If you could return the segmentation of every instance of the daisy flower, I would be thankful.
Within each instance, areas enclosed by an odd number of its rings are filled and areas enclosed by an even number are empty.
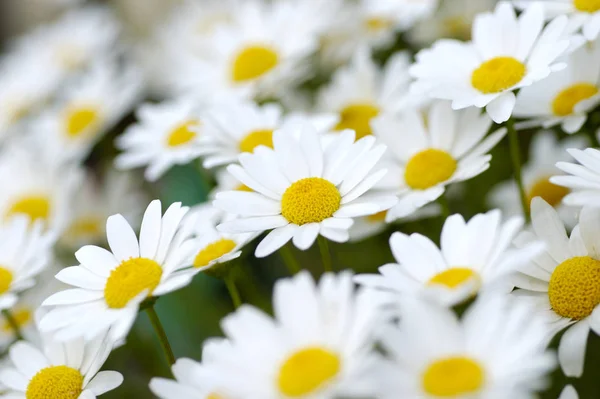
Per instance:
[[[218,399],[223,397],[210,388],[214,384],[207,378],[206,368],[203,364],[187,358],[180,358],[172,367],[172,372],[175,379],[158,378],[153,378],[150,382],[150,390],[161,399]],[[206,349],[203,354],[204,359],[210,355]],[[206,344],[205,348],[210,346]]]
[[[480,14],[475,18],[471,43],[452,40],[441,40],[435,43],[432,48],[420,51],[416,57],[416,62],[410,69],[411,74],[417,79],[411,89],[416,93],[424,93],[434,98],[452,100],[453,109],[459,109],[475,106],[479,108],[485,107],[489,115],[497,124],[509,119],[515,105],[515,95],[513,91],[530,85],[549,76],[553,72],[565,65],[555,62],[567,49],[570,44],[569,37],[565,35],[567,17],[558,17],[544,29],[544,14],[542,8],[536,5],[529,7],[518,18],[512,5],[506,2],[500,2],[494,12]]]
[[[453,311],[427,302],[413,301],[402,310],[402,321],[398,327],[391,327],[383,334],[382,341],[383,348],[392,358],[384,374],[382,399],[399,398],[527,398],[534,397],[547,386],[547,380],[556,363],[555,355],[546,349],[548,344],[543,317],[531,313],[531,307],[511,300],[506,296],[487,295],[476,301],[460,321]]]
[[[42,319],[40,325],[41,332],[52,332],[58,340],[68,340],[81,335],[89,341],[110,327],[110,336],[116,341],[125,338],[135,319],[142,301],[149,297],[156,297],[188,285],[196,270],[179,270],[190,265],[194,248],[186,230],[181,228],[181,220],[189,209],[178,203],[173,203],[161,217],[161,202],[155,199],[147,208],[142,221],[139,240],[123,216],[119,214],[109,217],[106,224],[107,238],[111,251],[92,245],[84,246],[74,254],[81,265],[65,268],[55,276],[58,280],[76,287],[56,293],[45,300],[42,305],[52,307]]]
[[[563,224],[555,210],[540,198],[535,197],[531,203],[533,232],[525,232],[519,239],[518,246],[526,245],[533,240],[540,240],[546,243],[546,250],[518,271],[522,272],[515,278],[515,285],[522,289],[515,292],[519,299],[533,304],[536,308],[536,312],[546,315],[548,319],[548,329],[552,335],[566,328],[559,342],[558,351],[559,362],[565,374],[570,377],[580,377],[583,372],[584,358],[590,328],[600,335],[600,311],[597,310],[600,303],[600,284],[597,277],[600,273],[600,255],[597,244],[600,239],[600,209],[584,207],[580,214],[579,223],[568,238]]]
[[[281,106],[274,104],[268,104],[260,106],[251,101],[241,101],[237,100],[223,103],[213,106],[207,111],[203,142],[205,149],[203,167],[210,168],[236,162],[241,153],[252,153],[257,146],[261,145],[271,148],[273,147],[273,132],[278,129],[285,129],[289,126],[302,122],[312,123],[320,133],[330,131],[338,120],[334,114],[320,114],[308,115],[297,113],[293,113],[284,116]]]
[[[518,93],[514,113],[514,117],[530,119],[522,125],[533,126],[541,126],[548,128],[560,124],[565,132],[571,134],[579,131],[587,119],[588,114],[600,103],[599,89],[600,85],[600,44],[596,41],[583,46],[568,55],[566,59],[567,66],[565,69],[552,74],[546,79],[524,88]]]
[[[137,123],[128,127],[122,135],[117,138],[116,145],[123,151],[115,160],[116,167],[122,170],[146,165],[145,178],[150,181],[155,181],[159,178],[172,166],[178,164],[186,164],[195,159],[206,151],[201,142],[205,124],[200,104],[192,97],[178,100],[156,104],[149,103],[141,105],[136,111]]]
[[[491,119],[476,108],[457,111],[453,111],[449,102],[437,101],[426,111],[425,119],[422,112],[418,110],[409,110],[399,115],[383,115],[372,121],[374,135],[389,147],[389,151],[384,163],[390,172],[377,187],[396,191],[400,201],[387,213],[386,219],[388,222],[411,214],[421,207],[436,200],[443,194],[448,184],[468,180],[484,172],[489,166],[491,155],[486,154],[506,135],[506,129],[501,129],[484,138],[492,124]]]
[[[556,167],[556,162],[568,160],[567,148],[584,148],[588,140],[582,137],[574,137],[559,141],[552,132],[540,132],[534,136],[530,148],[530,154],[527,163],[523,165],[522,173],[524,186],[529,203],[533,198],[538,196],[557,209],[560,216],[567,226],[573,227],[577,222],[577,208],[566,205],[562,201],[565,196],[569,194],[569,189],[550,182],[550,178],[560,172]],[[488,198],[492,207],[501,209],[506,216],[522,215],[522,207],[519,196],[518,188],[514,180],[510,180],[501,183],[492,189]]]
[[[0,380],[7,388],[6,397],[18,399],[41,398],[57,398],[94,399],[98,396],[116,388],[123,382],[123,376],[115,371],[99,371],[113,348],[113,342],[105,335],[86,343],[81,339],[77,339],[64,343],[47,340],[41,349],[32,344],[21,340],[10,347],[9,354],[13,366],[0,369]]]
[[[557,162],[556,167],[568,174],[564,176],[554,176],[550,178],[550,182],[556,185],[564,187],[569,190],[562,200],[566,205],[579,207],[586,206],[597,207],[600,199],[600,150],[592,148],[588,148],[584,150],[572,148],[566,151],[581,164],[566,162]]]
[[[387,209],[395,203],[395,197],[387,195],[374,195],[367,192],[388,172],[384,169],[372,171],[387,147],[376,143],[374,137],[366,137],[356,142],[352,131],[343,132],[329,141],[327,146],[311,124],[300,124],[276,131],[273,135],[273,149],[262,146],[257,147],[253,154],[247,153],[240,155],[240,165],[230,165],[227,170],[254,192],[233,191],[217,193],[214,205],[230,213],[239,215],[239,218],[218,225],[220,231],[230,233],[256,233],[272,230],[258,245],[255,255],[260,258],[271,254],[293,238],[294,245],[303,251],[311,246],[319,234],[333,241],[344,242],[348,240],[348,229],[352,223],[352,218],[376,213]]]
[[[280,280],[275,285],[273,299],[274,319],[252,306],[244,305],[220,322],[226,338],[214,342],[209,361],[204,363],[209,381],[213,382],[218,393],[225,397],[257,399],[302,398],[323,398],[346,397],[349,392],[354,396],[372,397],[376,389],[372,373],[377,372],[378,358],[373,349],[375,334],[374,328],[380,320],[379,302],[367,293],[355,291],[351,274],[346,272],[337,275],[324,274],[317,286],[308,272],[304,271],[289,279]],[[258,363],[249,359],[262,359]]]
[[[369,49],[362,47],[354,54],[351,64],[336,71],[330,84],[321,88],[317,109],[329,112],[333,112],[339,115],[339,121],[335,127],[335,130],[351,129],[355,131],[357,140],[372,133],[370,122],[379,114],[396,113],[407,108],[419,105],[419,98],[409,95],[408,91],[411,79],[408,73],[410,59],[408,53],[396,53],[388,62],[383,70],[378,67],[371,58]]]
[[[512,289],[509,278],[520,267],[526,264],[542,250],[541,243],[533,243],[517,250],[510,244],[523,227],[523,218],[514,217],[503,223],[500,211],[496,210],[483,214],[478,214],[467,222],[458,214],[448,217],[444,224],[441,235],[441,244],[439,249],[429,238],[417,233],[410,235],[397,232],[390,237],[390,246],[396,262],[379,267],[380,275],[357,275],[354,280],[365,286],[390,293],[390,300],[396,303],[408,297],[421,296],[431,298],[446,306],[453,306],[481,292],[495,291],[509,293]]]

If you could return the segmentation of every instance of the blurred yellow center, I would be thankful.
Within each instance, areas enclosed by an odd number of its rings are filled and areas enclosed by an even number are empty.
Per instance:
[[[370,17],[365,20],[364,24],[368,32],[369,31],[375,33],[390,29],[393,27],[393,20],[389,18],[379,17]]]
[[[4,267],[0,266],[0,294],[2,294],[6,293],[9,289],[13,280],[13,272],[8,269]]]
[[[278,379],[278,386],[281,393],[286,396],[291,397],[299,397],[311,394],[321,388],[341,371],[341,360],[338,355],[326,349],[318,347],[310,347],[296,352],[286,359],[279,370]]]
[[[471,79],[472,86],[479,91],[486,94],[498,93],[511,88],[522,80],[526,73],[526,68],[524,64],[512,57],[496,57],[482,63],[473,73]]]
[[[577,10],[584,12],[594,13],[600,10],[600,0],[574,0],[574,5]]]
[[[309,223],[318,223],[330,217],[340,208],[341,200],[341,195],[335,185],[327,180],[317,177],[310,177],[297,181],[287,188],[282,197],[282,215],[290,222],[297,225],[303,225]]]
[[[7,213],[7,216],[12,216],[18,214],[24,214],[28,216],[32,222],[38,219],[48,220],[50,213],[50,202],[47,196],[40,195],[25,196],[12,204]]]
[[[600,302],[600,261],[594,259],[588,256],[574,257],[563,262],[555,268],[551,276],[548,289],[549,300],[553,310],[560,316],[576,320],[580,320],[590,315],[594,309]]]
[[[77,399],[83,390],[83,382],[84,378],[78,370],[67,366],[55,366],[47,367],[41,370],[29,381],[25,395],[26,399]]]
[[[84,106],[80,107],[73,107],[67,110],[65,118],[65,131],[68,137],[72,139],[80,138],[79,136],[94,129],[100,123],[100,115],[98,110],[92,107]]]
[[[196,120],[191,120],[180,124],[173,129],[170,133],[167,140],[167,145],[170,147],[177,147],[188,143],[194,139],[197,134],[194,130],[194,128],[198,127],[200,123]]]
[[[228,239],[223,238],[219,240],[209,244],[198,252],[193,263],[194,267],[203,267],[209,265],[210,262],[215,260],[231,252],[236,246],[235,241]]]
[[[428,149],[418,153],[411,158],[406,166],[404,178],[408,186],[414,189],[424,190],[434,186],[447,180],[452,177],[457,167],[457,162],[450,154],[442,150],[434,149]]]
[[[467,268],[456,267],[444,271],[437,274],[428,281],[428,285],[441,285],[445,286],[449,288],[455,288],[465,283],[470,280],[474,279],[478,282],[480,281],[480,277],[474,270]]]
[[[252,192],[255,190],[253,190],[249,187],[244,184],[239,184],[235,189],[235,190],[240,191]]]
[[[369,222],[374,223],[379,223],[385,221],[386,215],[387,215],[387,211],[382,211],[368,216],[366,217]]]
[[[82,237],[99,236],[103,233],[102,226],[102,222],[100,218],[93,216],[84,216],[86,217],[81,217],[73,221],[70,226],[66,231],[65,235],[72,237]]]
[[[109,308],[118,309],[124,308],[129,302],[144,291],[148,290],[148,296],[150,296],[159,283],[162,275],[162,269],[158,263],[150,259],[138,257],[139,258],[131,258],[122,262],[117,268],[113,270],[107,280],[104,290],[105,300]]]
[[[599,89],[595,85],[588,83],[577,83],[561,91],[555,98],[552,103],[552,109],[554,114],[558,116],[567,116],[572,114],[576,105],[580,102],[589,98],[597,94]]]
[[[477,392],[484,386],[484,371],[481,365],[476,361],[466,357],[458,356],[438,360],[430,364],[424,373],[422,382],[424,391],[430,395],[440,397],[451,397],[466,396]]]
[[[379,112],[379,108],[373,105],[366,103],[363,104],[351,104],[342,109],[340,113],[340,120],[335,128],[336,130],[351,129],[356,132],[356,140],[373,133],[370,124],[371,119],[377,116]]]
[[[549,204],[554,207],[560,204],[563,198],[568,194],[570,190],[568,188],[556,185],[550,182],[549,177],[545,177],[536,181],[532,186],[528,194],[528,198],[529,202],[534,198],[539,196],[540,197]]]
[[[223,397],[217,394],[213,393],[209,394],[206,398],[207,399],[224,399]]]
[[[243,82],[257,78],[268,72],[272,69],[277,66],[279,56],[273,49],[262,46],[249,46],[244,49],[238,54],[233,63],[232,76],[233,81],[238,82]]]
[[[468,19],[463,16],[455,16],[453,17],[449,17],[443,20],[443,25],[446,29],[449,35],[450,36],[464,40],[470,39],[471,35],[471,26]]]
[[[241,152],[245,152],[252,153],[257,146],[262,145],[273,149],[273,129],[263,129],[259,130],[253,131],[246,135],[240,142],[239,147]]]
[[[16,325],[20,328],[27,326],[32,320],[32,312],[27,309],[22,309],[11,312],[12,317]],[[2,331],[6,333],[14,333],[12,324],[5,320],[2,326]]]

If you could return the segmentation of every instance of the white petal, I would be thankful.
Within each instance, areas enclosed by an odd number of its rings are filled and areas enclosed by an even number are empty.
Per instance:
[[[32,344],[21,341],[11,346],[9,353],[10,359],[18,370],[28,378],[32,378],[37,372],[44,368],[49,366],[48,359],[36,348]]]
[[[507,121],[510,117],[514,108],[516,102],[516,98],[513,92],[509,92],[501,95],[494,100],[488,104],[486,108],[487,112],[494,122],[498,123],[502,123]]]
[[[154,259],[158,246],[161,232],[162,218],[162,213],[161,202],[158,200],[154,200],[149,205],[144,213],[140,230],[140,237],[139,241],[140,249],[140,256],[149,259]]]
[[[319,223],[311,223],[300,226],[294,234],[293,239],[293,243],[297,248],[301,250],[305,250],[311,247],[317,237],[319,233],[320,227]]]
[[[588,323],[585,321],[580,321],[567,328],[560,341],[558,349],[558,356],[561,367],[566,376],[571,377],[581,377],[583,370],[589,327]]]
[[[114,389],[121,385],[123,381],[123,376],[119,372],[113,371],[101,371],[90,381],[86,388],[92,391],[97,396]]]
[[[110,247],[117,260],[122,261],[126,260],[132,257],[136,258],[139,257],[139,247],[137,238],[134,231],[123,216],[119,214],[108,217],[106,225],[107,235],[107,239]]]
[[[256,257],[261,258],[269,255],[277,250],[287,243],[293,236],[299,226],[293,224],[289,224],[283,227],[277,228],[270,232],[259,244],[256,249],[255,254]]]

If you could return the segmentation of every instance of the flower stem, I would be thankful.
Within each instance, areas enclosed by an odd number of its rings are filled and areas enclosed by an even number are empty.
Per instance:
[[[326,238],[322,236],[319,235],[318,239],[318,243],[323,263],[324,271],[327,272],[333,272],[332,265],[331,255],[329,250],[329,246]]]
[[[8,323],[13,330],[15,334],[17,340],[22,340],[23,338],[19,325],[10,311],[10,310],[6,309],[2,310],[2,314],[6,319]]]
[[[153,305],[146,307],[146,311],[149,317],[151,323],[159,340],[169,367],[175,363],[175,358],[166,334]]]
[[[290,248],[289,244],[287,244],[281,247],[279,252],[289,272],[292,276],[301,271],[301,268],[298,262],[294,256]]]
[[[232,273],[231,272],[226,276],[223,279],[225,283],[233,303],[235,309],[237,309],[242,303],[239,292],[236,286]]]
[[[529,205],[524,185],[523,186],[520,153],[520,148],[518,134],[514,126],[514,121],[511,117],[507,122],[506,126],[508,130],[509,142],[514,175],[519,191],[523,213],[526,222],[530,222],[530,216]]]

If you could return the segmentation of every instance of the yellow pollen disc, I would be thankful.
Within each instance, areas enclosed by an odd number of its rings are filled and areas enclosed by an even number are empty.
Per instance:
[[[471,394],[477,392],[483,387],[484,381],[484,371],[481,365],[476,361],[466,357],[458,356],[438,360],[430,364],[423,374],[423,388],[429,395],[440,397],[454,397]]]
[[[245,48],[238,54],[233,63],[232,74],[233,81],[238,82],[243,82],[258,78],[277,66],[279,57],[277,53],[270,48],[258,45],[259,46],[250,46]]]
[[[548,289],[549,300],[553,310],[560,316],[576,320],[580,320],[590,315],[594,309],[600,302],[600,261],[587,256],[581,257],[574,257],[563,262],[555,268],[551,276]]]
[[[217,394],[213,393],[209,394],[206,398],[207,399],[224,399],[223,397]]]
[[[374,223],[379,223],[385,221],[385,218],[387,214],[387,211],[383,211],[376,213],[377,214],[370,215],[366,217],[369,222]]]
[[[101,235],[103,231],[102,226],[102,222],[99,218],[92,216],[88,216],[86,217],[82,217],[74,220],[70,226],[67,230],[65,234],[72,237],[82,237],[97,236]]]
[[[2,294],[6,293],[9,289],[13,280],[13,273],[8,269],[0,266],[0,294]]]
[[[373,133],[370,125],[370,121],[379,114],[379,108],[370,104],[365,103],[363,104],[352,104],[347,106],[340,111],[340,122],[336,125],[335,130],[351,129],[356,132],[356,140]]]
[[[598,11],[600,11],[600,0],[574,0],[574,5],[576,9],[583,12],[594,13]]]
[[[457,16],[453,17],[450,17],[443,20],[443,25],[446,29],[450,36],[461,39],[466,40],[470,39],[471,35],[471,26],[469,22],[465,17],[461,16]]]
[[[367,31],[375,33],[390,29],[393,27],[393,20],[387,18],[379,17],[372,17],[364,20],[364,26],[366,27]]]
[[[197,133],[193,129],[199,126],[200,122],[196,120],[191,120],[180,124],[173,129],[170,133],[167,140],[167,145],[170,147],[177,147],[188,143],[196,137]]]
[[[27,326],[32,320],[32,312],[27,309],[22,309],[11,312],[12,317],[17,326],[21,328]],[[14,333],[12,324],[6,321],[2,325],[2,331],[6,333]]]
[[[78,370],[67,366],[62,365],[48,367],[41,370],[30,380],[25,395],[26,399],[77,399],[82,391],[84,378]]]
[[[479,275],[473,270],[468,268],[454,267],[437,274],[428,281],[428,285],[442,285],[449,288],[456,288],[470,280],[475,279],[479,283],[480,279]]]
[[[526,68],[524,64],[512,57],[497,57],[482,63],[473,73],[471,79],[472,86],[479,91],[486,94],[498,93],[511,88],[522,80],[526,73]]]
[[[287,188],[282,197],[282,215],[291,223],[298,225],[303,225],[309,223],[318,223],[332,216],[340,207],[341,199],[341,195],[335,185],[325,179],[317,177],[311,177],[302,179],[297,181]]]
[[[235,190],[240,191],[252,192],[255,190],[253,190],[249,187],[243,184],[239,184],[235,189]]]
[[[287,358],[280,368],[277,381],[280,392],[284,395],[290,397],[299,397],[313,393],[337,375],[341,368],[341,361],[338,355],[328,350],[317,347],[310,347],[298,351]]]
[[[65,117],[65,131],[68,137],[73,139],[77,138],[83,134],[91,131],[100,123],[100,115],[97,109],[87,106],[83,106],[81,107],[73,107],[67,110]]]
[[[228,239],[223,238],[212,243],[211,243],[199,251],[195,258],[193,265],[197,268],[209,265],[210,262],[215,260],[231,252],[236,246],[235,241]]]
[[[274,131],[270,129],[263,129],[259,130],[253,131],[248,134],[240,141],[239,146],[241,152],[245,152],[252,153],[257,146],[262,145],[273,149],[273,141],[272,136]]]
[[[158,263],[150,259],[138,257],[139,258],[131,258],[122,262],[117,268],[113,270],[107,280],[104,290],[105,300],[109,308],[118,309],[124,308],[130,301],[144,291],[148,289],[148,296],[150,296],[159,283],[162,275],[162,268]]]
[[[46,196],[38,195],[33,195],[31,196],[24,197],[12,204],[7,213],[7,216],[11,216],[19,214],[24,214],[28,216],[32,222],[38,219],[48,220],[50,213],[50,201]]]
[[[561,91],[555,98],[552,103],[552,109],[554,114],[558,116],[567,116],[572,114],[576,105],[580,102],[589,98],[597,94],[599,89],[595,85],[588,83],[577,83]]]
[[[529,191],[528,196],[528,203],[534,198],[539,196],[540,197],[549,204],[554,207],[560,204],[562,200],[570,191],[568,188],[556,185],[550,182],[549,177],[545,177],[538,180],[534,183]]]
[[[442,150],[434,149],[428,149],[418,153],[411,157],[405,168],[405,180],[408,186],[414,189],[424,190],[434,186],[447,180],[452,177],[457,167],[457,162],[450,154]]]

